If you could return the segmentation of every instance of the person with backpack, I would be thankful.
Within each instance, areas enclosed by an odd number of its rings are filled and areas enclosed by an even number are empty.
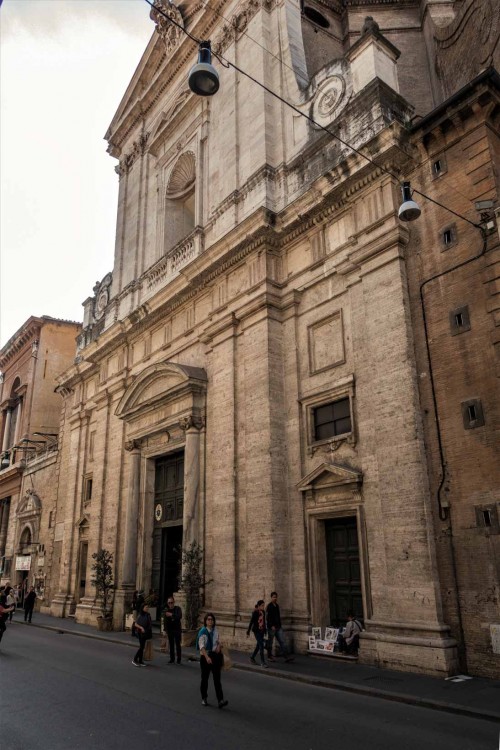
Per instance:
[[[221,682],[221,673],[223,658],[221,651],[221,645],[218,632],[216,628],[216,622],[214,614],[210,612],[205,615],[204,621],[204,625],[200,630],[197,636],[197,649],[200,653],[201,683],[200,688],[202,700],[202,706],[208,706],[208,685],[210,673],[212,674],[219,709],[222,709],[229,704],[224,698]]]
[[[359,621],[355,618],[354,614],[351,610],[347,615],[348,620],[344,632],[338,636],[340,652],[349,655],[357,655],[359,647],[359,635],[362,631],[362,626]]]
[[[143,659],[145,646],[147,641],[152,639],[152,621],[146,604],[142,603],[136,620],[134,624],[134,629],[139,639],[139,648],[134,657],[132,663],[136,666],[147,666]]]
[[[268,668],[264,654],[266,630],[266,625],[265,602],[261,599],[256,603],[247,631],[247,638],[250,634],[250,630],[253,632],[256,640],[256,646],[249,660],[254,664],[257,664],[255,657],[260,650],[260,665],[264,668]]]

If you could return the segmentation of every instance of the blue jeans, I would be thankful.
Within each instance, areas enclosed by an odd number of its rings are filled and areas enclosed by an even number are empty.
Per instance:
[[[264,647],[265,647],[264,642],[265,633],[261,631],[254,632],[254,634],[257,642],[251,658],[254,659],[260,650],[260,654],[261,664],[265,664]]]
[[[288,654],[288,648],[287,650],[284,634],[282,627],[273,631],[270,627],[268,630],[268,641],[267,648],[269,656],[272,656],[273,643],[274,637],[278,642],[282,653],[285,658]]]

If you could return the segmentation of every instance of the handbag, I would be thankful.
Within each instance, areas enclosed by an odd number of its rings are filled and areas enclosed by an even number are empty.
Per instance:
[[[229,651],[226,647],[221,647],[222,661],[222,670],[226,671],[230,670],[233,666],[233,661]]]
[[[166,634],[162,634],[160,641],[160,650],[162,653],[166,653],[168,648],[168,641],[167,636]]]
[[[153,644],[152,639],[150,639],[146,641],[146,642],[144,650],[144,660],[147,661],[152,661],[153,659]]]

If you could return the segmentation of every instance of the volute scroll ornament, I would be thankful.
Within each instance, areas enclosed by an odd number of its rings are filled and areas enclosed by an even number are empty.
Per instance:
[[[186,431],[189,429],[194,428],[200,431],[205,425],[205,418],[201,417],[197,417],[190,415],[191,416],[184,417],[179,420],[179,425],[182,431]]]
[[[172,3],[167,0],[155,0],[154,5],[150,13],[150,17],[156,25],[156,30],[163,41],[166,49],[167,54],[170,54],[178,44],[183,34],[182,30],[168,20],[165,16],[166,15],[182,27],[184,29],[184,19],[179,9]]]
[[[131,452],[134,450],[139,450],[141,444],[139,440],[129,440],[125,442],[124,447],[127,452]]]

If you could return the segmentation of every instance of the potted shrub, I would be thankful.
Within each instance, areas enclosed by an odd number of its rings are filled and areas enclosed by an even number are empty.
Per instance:
[[[94,561],[91,568],[93,575],[90,583],[96,588],[96,597],[99,602],[101,614],[97,618],[97,624],[98,630],[104,631],[108,631],[112,629],[112,610],[111,603],[114,586],[112,565],[113,559],[112,553],[105,549],[101,549],[92,555]]]
[[[203,550],[197,542],[193,540],[188,548],[182,550],[182,561],[181,590],[184,595],[185,601],[185,606],[183,616],[183,645],[188,646],[194,642],[198,628],[198,620],[202,602],[202,590],[209,582],[204,581],[202,573],[203,559]]]

